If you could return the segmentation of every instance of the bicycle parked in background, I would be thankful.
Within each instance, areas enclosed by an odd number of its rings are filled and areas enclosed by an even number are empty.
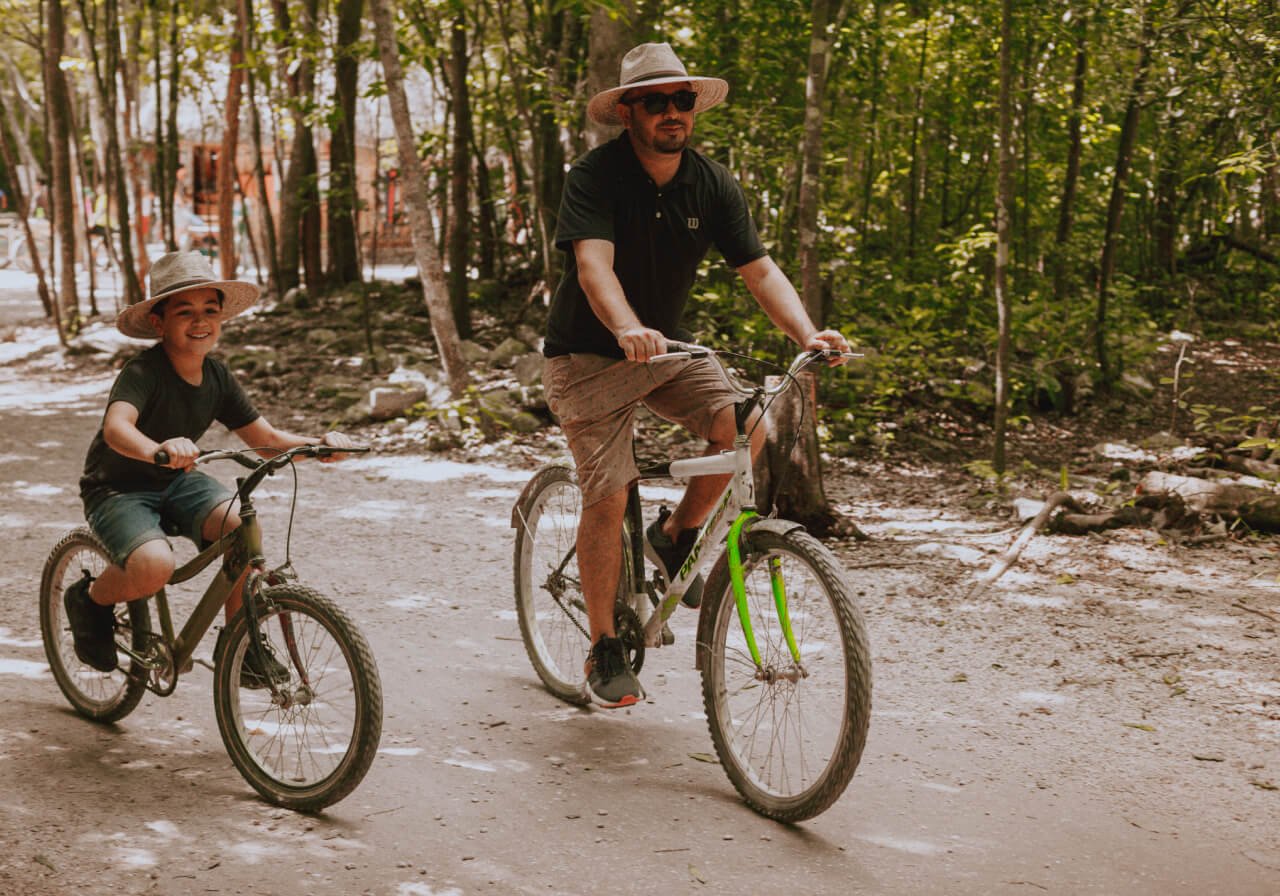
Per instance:
[[[718,550],[704,589],[695,643],[695,666],[701,673],[704,704],[713,745],[729,778],[744,800],[760,814],[789,823],[820,814],[844,792],[858,765],[868,731],[871,702],[871,657],[862,617],[837,558],[798,523],[757,515],[748,423],[753,413],[795,383],[797,373],[834,355],[829,351],[804,351],[797,356],[776,388],[744,390],[736,408],[737,435],[733,450],[716,455],[676,460],[640,471],[643,479],[732,474],[729,484],[701,529],[683,567],[667,582],[657,570],[646,573],[640,495],[636,484],[630,490],[623,532],[623,566],[615,608],[615,625],[633,669],[639,672],[647,650],[672,641],[664,625],[711,554]],[[542,467],[525,487],[513,510],[515,599],[520,630],[530,660],[547,689],[564,701],[586,705],[584,664],[591,646],[575,552],[582,497],[571,462],[555,462]],[[713,353],[705,348],[674,343],[669,354],[652,359],[700,357]]]

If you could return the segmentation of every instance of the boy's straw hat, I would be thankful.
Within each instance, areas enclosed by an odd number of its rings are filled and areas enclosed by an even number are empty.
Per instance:
[[[208,260],[200,252],[171,252],[158,259],[150,269],[150,296],[145,300],[129,306],[119,313],[116,322],[117,328],[127,336],[144,339],[155,338],[156,334],[147,319],[157,302],[188,290],[199,288],[213,288],[223,295],[221,320],[225,321],[241,313],[253,305],[259,297],[259,288],[254,284],[232,280],[220,280],[215,274]]]
[[[690,76],[682,63],[668,43],[644,43],[628,51],[621,61],[618,87],[601,91],[590,100],[587,109],[589,116],[598,123],[605,125],[618,125],[622,123],[617,113],[617,102],[630,90],[644,86],[689,82],[697,97],[693,112],[699,113],[722,102],[727,95],[729,87],[725,80],[712,77]]]

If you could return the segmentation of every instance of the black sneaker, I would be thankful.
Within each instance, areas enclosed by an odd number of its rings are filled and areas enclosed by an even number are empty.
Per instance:
[[[240,687],[247,689],[265,689],[274,684],[283,684],[290,680],[290,670],[278,660],[270,646],[264,643],[260,653],[252,642],[247,649],[242,663],[240,675]]]
[[[697,529],[683,529],[674,542],[663,530],[663,525],[671,513],[666,507],[661,507],[657,520],[648,527],[645,534],[645,555],[662,573],[666,582],[670,584],[685,562],[697,538]],[[682,604],[690,608],[699,608],[701,601],[704,583],[703,576],[698,574],[681,597]]]
[[[622,641],[618,638],[601,637],[593,647],[586,663],[587,680],[586,684],[588,696],[596,703],[605,708],[617,708],[633,705],[645,698],[645,693],[625,656]]]
[[[73,637],[76,656],[83,663],[98,671],[111,672],[117,668],[118,659],[114,636],[115,617],[113,607],[99,604],[93,601],[89,594],[92,578],[87,572],[65,589],[63,599],[65,614]]]

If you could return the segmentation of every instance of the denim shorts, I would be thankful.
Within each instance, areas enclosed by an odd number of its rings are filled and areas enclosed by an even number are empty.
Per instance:
[[[201,472],[182,472],[162,491],[144,491],[109,494],[86,507],[86,517],[92,530],[102,541],[116,564],[122,566],[133,551],[147,541],[165,539],[168,533],[184,534],[199,546],[205,544],[201,530],[210,512],[235,494],[220,482]]]

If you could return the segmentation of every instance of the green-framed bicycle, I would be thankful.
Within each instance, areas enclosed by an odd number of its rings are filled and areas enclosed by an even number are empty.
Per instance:
[[[383,707],[380,677],[369,646],[357,627],[337,604],[295,581],[290,562],[269,570],[263,553],[262,530],[251,495],[266,477],[300,457],[320,457],[368,450],[304,445],[264,460],[246,451],[202,452],[198,463],[232,459],[253,471],[236,482],[241,524],[172,573],[168,584],[185,583],[221,557],[222,564],[179,632],[175,630],[164,588],[151,597],[115,605],[115,634],[122,665],[107,673],[96,670],[79,661],[63,607],[63,590],[80,576],[97,576],[111,563],[106,549],[89,528],[76,528],[58,542],[44,564],[39,601],[42,636],[52,675],[78,714],[100,723],[116,722],[134,710],[147,690],[164,697],[173,693],[181,675],[193,669],[193,653],[246,570],[242,608],[218,635],[213,658],[215,713],[219,731],[234,765],[254,789],[272,803],[299,811],[317,811],[344,798],[362,781],[372,762],[380,741]],[[244,669],[249,652],[275,660],[266,674]],[[160,631],[153,630],[150,606],[154,604]]]
[[[794,383],[798,372],[832,357],[832,351],[800,352],[777,387],[746,390],[735,408],[737,435],[731,452],[678,460],[641,470],[642,479],[731,474],[730,482],[702,527],[685,563],[670,583],[645,567],[643,520],[638,486],[630,489],[623,531],[623,563],[614,621],[634,670],[639,671],[646,651],[673,640],[665,624],[715,548],[720,549],[707,576],[698,622],[695,656],[711,738],[724,769],[743,799],[760,814],[788,823],[812,817],[827,809],[845,790],[859,762],[868,731],[871,702],[871,659],[864,623],[837,558],[798,524],[756,513],[749,427],[753,414]],[[514,572],[517,615],[527,654],[547,690],[569,703],[587,704],[584,666],[590,647],[586,609],[577,568],[576,539],[582,497],[571,462],[553,462],[539,469],[516,500],[511,523],[516,532]],[[670,352],[655,359],[701,357],[713,354],[706,348],[673,343]]]

